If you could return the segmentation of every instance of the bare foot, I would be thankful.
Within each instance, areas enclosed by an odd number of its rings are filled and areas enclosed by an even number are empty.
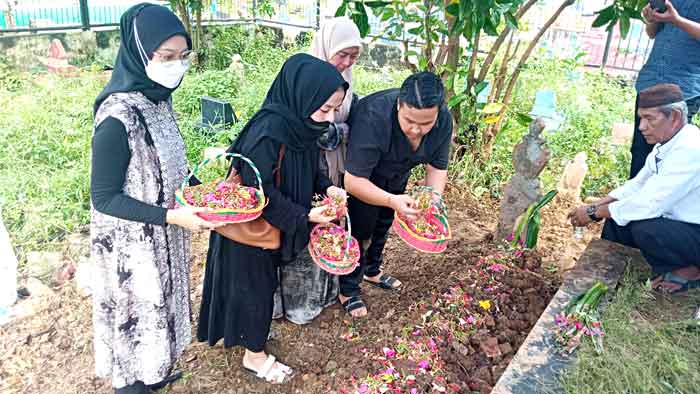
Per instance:
[[[350,312],[351,316],[355,318],[365,317],[368,313],[368,312],[366,307],[361,307],[356,309],[355,309]],[[347,300],[351,298],[352,297],[346,297],[341,294],[339,294],[339,299],[341,303],[342,304],[346,302]]]
[[[652,281],[651,285],[652,289],[654,289],[665,292],[673,292],[677,291],[683,287],[681,284],[674,282],[664,280],[664,275],[660,275]],[[700,268],[693,266],[690,266],[672,271],[671,273],[677,276],[689,281],[700,280]]]

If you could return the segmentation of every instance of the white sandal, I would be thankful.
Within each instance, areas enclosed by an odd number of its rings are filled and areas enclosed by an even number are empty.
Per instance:
[[[249,368],[244,365],[243,368],[248,371],[256,375],[257,378],[263,379],[268,382],[274,384],[279,384],[284,383],[293,377],[293,370],[289,367],[279,362],[276,362],[276,357],[269,354],[262,367],[257,371]]]

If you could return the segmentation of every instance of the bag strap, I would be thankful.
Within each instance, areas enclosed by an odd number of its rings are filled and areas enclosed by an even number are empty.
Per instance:
[[[277,166],[273,171],[273,175],[275,179],[275,186],[278,190],[280,186],[282,178],[281,177],[281,167],[284,156],[285,155],[286,147],[283,143],[282,145],[281,143],[278,156]]]

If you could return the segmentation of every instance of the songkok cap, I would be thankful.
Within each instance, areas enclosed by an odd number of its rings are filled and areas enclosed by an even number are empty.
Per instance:
[[[684,101],[682,92],[678,85],[674,84],[658,84],[644,90],[639,93],[638,108],[652,108]]]

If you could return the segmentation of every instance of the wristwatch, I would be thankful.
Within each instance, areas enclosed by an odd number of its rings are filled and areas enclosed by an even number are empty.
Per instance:
[[[589,217],[592,221],[598,222],[602,220],[603,218],[597,216],[596,214],[597,206],[595,205],[588,205],[586,208],[586,212]]]

